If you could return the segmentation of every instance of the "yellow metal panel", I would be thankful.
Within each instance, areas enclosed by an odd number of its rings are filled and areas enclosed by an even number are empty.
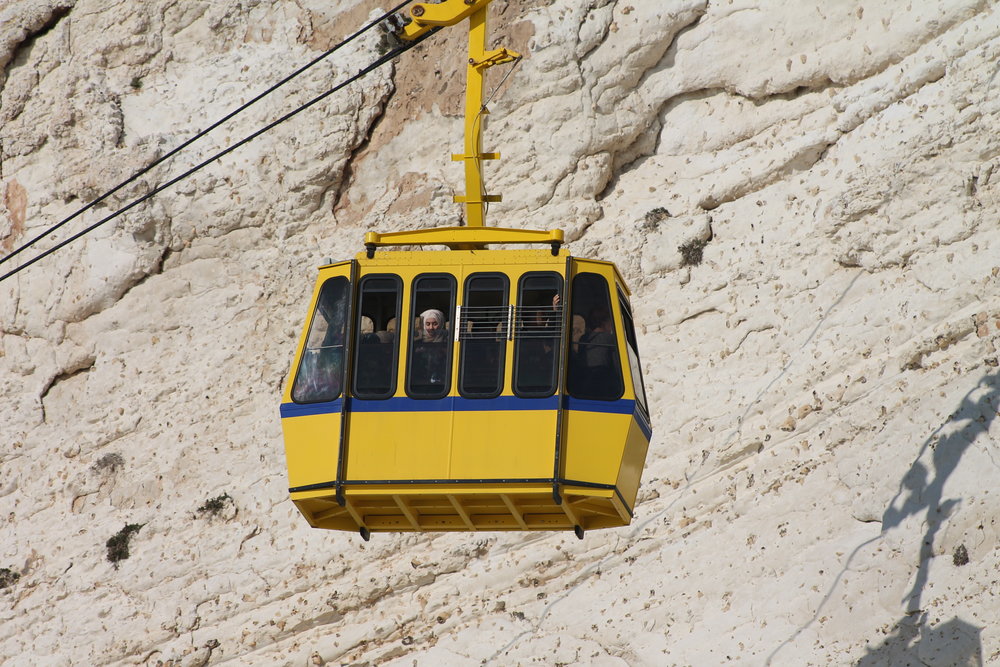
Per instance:
[[[565,413],[566,425],[564,432],[565,441],[563,469],[565,478],[569,480],[612,485],[616,483],[625,446],[625,440],[631,415],[612,414],[571,410]]]
[[[452,457],[452,476],[456,479],[501,479],[552,478],[554,464],[556,412],[552,410],[507,410],[488,412],[456,412],[454,422],[454,445]]]
[[[519,485],[480,484],[476,485],[454,485],[422,486],[416,494],[412,485],[397,485],[376,489],[369,487],[347,488],[345,492],[347,503],[346,507],[339,506],[333,497],[303,499],[294,493],[295,503],[313,526],[343,530],[356,530],[362,525],[373,531],[570,530],[579,524],[586,530],[627,525],[631,518],[613,490],[570,486],[562,488],[563,505],[555,504],[549,484]]]
[[[345,480],[400,480],[445,479],[450,477],[451,426],[452,412],[361,412],[350,416]]]
[[[622,286],[627,296],[631,296],[631,292],[626,282],[615,264],[609,261],[574,258],[574,266],[579,267],[579,271],[599,273],[606,276],[611,284],[617,283]]]
[[[617,481],[617,485],[622,495],[629,507],[634,508],[640,481],[646,458],[649,442],[636,420],[632,419],[628,432],[625,448]]]
[[[290,488],[328,482],[336,479],[339,451],[339,442],[341,417],[339,413],[290,417],[282,419],[289,483]]]

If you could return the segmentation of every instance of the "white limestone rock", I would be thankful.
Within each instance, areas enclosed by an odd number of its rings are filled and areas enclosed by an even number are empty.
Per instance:
[[[490,11],[497,41],[526,55],[491,100],[485,147],[504,156],[487,167],[487,187],[505,198],[489,212],[492,225],[566,229],[572,254],[613,260],[631,285],[654,434],[632,527],[574,538],[563,534],[377,534],[369,544],[352,535],[309,530],[289,501],[277,407],[317,264],[357,253],[363,233],[459,223],[460,168],[447,158],[460,150],[464,35],[454,28],[73,244],[0,285],[0,567],[20,576],[0,592],[0,654],[25,664],[530,664],[991,664],[1000,656],[996,471],[1000,397],[1000,278],[997,183],[1000,19],[986,0],[894,3],[495,0]],[[94,0],[14,0],[0,9],[0,256],[34,237],[357,29],[382,6],[372,2],[101,3]],[[65,226],[63,239],[313,97],[375,58],[377,38],[370,36]],[[128,524],[142,524],[117,568],[106,557],[106,541]],[[217,517],[197,509],[223,494],[230,499]],[[700,264],[679,248],[701,249]],[[491,91],[507,71],[490,72]]]

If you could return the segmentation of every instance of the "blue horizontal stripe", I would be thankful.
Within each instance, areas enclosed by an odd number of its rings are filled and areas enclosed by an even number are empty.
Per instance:
[[[559,400],[555,397],[529,399],[512,396],[502,396],[488,399],[472,399],[461,397],[446,397],[441,399],[423,400],[399,397],[382,400],[370,400],[352,399],[351,408],[352,412],[424,412],[499,411],[544,410],[557,410]]]
[[[343,399],[336,399],[338,400],[327,402],[302,404],[294,403],[283,403],[280,407],[280,413],[282,418],[286,418],[304,416],[335,413],[339,414],[342,410]]]
[[[635,412],[635,400],[622,399],[613,401],[606,401],[579,399],[568,396],[564,398],[564,407],[569,410],[615,414],[625,414],[630,415]]]
[[[447,397],[440,399],[417,400],[406,397],[395,397],[387,399],[379,400],[352,399],[350,408],[352,412],[364,413],[377,412],[423,412],[452,411],[452,397]]]
[[[472,399],[460,397],[448,397],[440,399],[423,400],[401,397],[379,400],[350,399],[350,411],[359,413],[396,412],[440,412],[487,411],[557,410],[560,400],[555,396],[543,398],[521,398],[513,396],[502,396],[489,399]],[[630,415],[635,412],[635,402],[631,400],[603,401],[576,399],[564,396],[564,407],[569,410]],[[340,413],[342,409],[342,398],[331,402],[307,404],[285,403],[281,405],[281,417],[285,418],[334,413]]]

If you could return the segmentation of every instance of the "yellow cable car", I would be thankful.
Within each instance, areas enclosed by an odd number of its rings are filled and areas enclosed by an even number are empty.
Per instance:
[[[281,407],[291,499],[313,527],[357,531],[365,538],[379,531],[573,530],[582,538],[584,530],[629,525],[651,434],[627,286],[613,263],[570,257],[562,246],[563,232],[484,227],[484,203],[499,198],[483,194],[480,160],[498,157],[480,150],[484,69],[519,57],[506,49],[485,52],[487,0],[447,0],[438,4],[415,4],[400,37],[413,40],[434,27],[471,20],[465,155],[467,194],[455,199],[466,204],[467,227],[366,234],[366,249],[353,260],[321,266]],[[489,244],[545,244],[545,249],[493,250]],[[449,250],[377,250],[397,246],[444,245]]]

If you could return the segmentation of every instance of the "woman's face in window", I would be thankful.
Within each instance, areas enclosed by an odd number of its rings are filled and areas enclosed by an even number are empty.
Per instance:
[[[435,317],[425,317],[423,325],[426,331],[435,331],[439,330],[441,326],[441,322]]]

